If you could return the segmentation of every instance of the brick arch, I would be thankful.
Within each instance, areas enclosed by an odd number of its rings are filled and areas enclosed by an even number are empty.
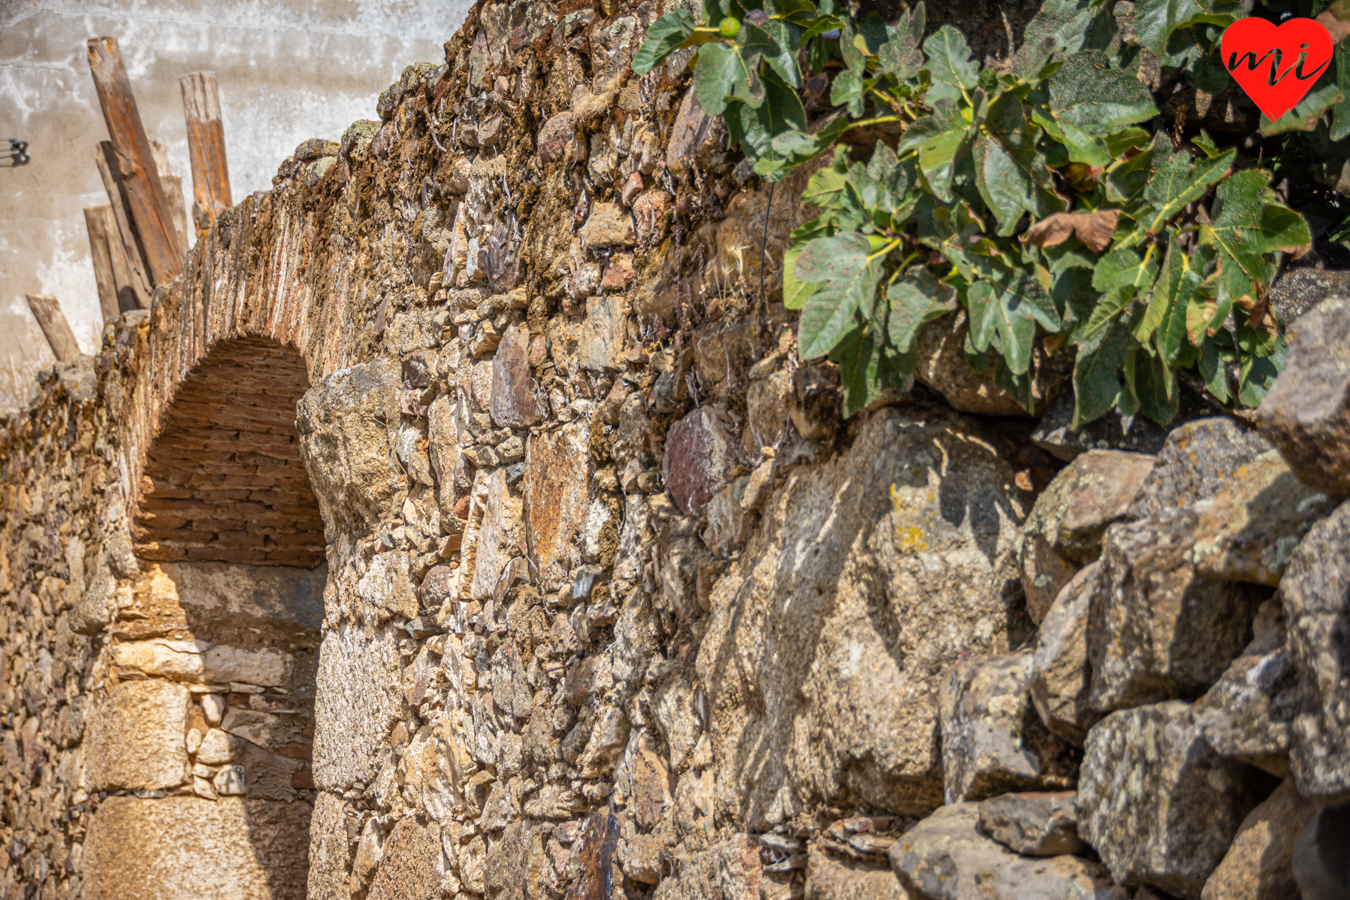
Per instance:
[[[180,383],[165,416],[161,432],[147,449],[133,516],[132,538],[137,556],[154,561],[214,561],[313,568],[324,560],[323,523],[302,461],[295,423],[295,405],[309,386],[307,371],[299,353],[267,338],[225,340],[214,346]]]
[[[281,208],[272,192],[256,194],[222,214],[189,255],[184,276],[173,280],[156,296],[152,313],[141,323],[135,343],[123,350],[134,380],[123,415],[125,432],[119,469],[133,527],[133,541],[142,558],[154,560],[225,560],[256,564],[314,566],[324,560],[323,525],[304,470],[294,426],[296,403],[309,385],[349,363],[361,333],[351,326],[351,272],[339,269],[330,280],[305,277],[319,225],[310,217]],[[259,441],[276,445],[275,434],[253,426],[287,429],[288,446],[248,451],[244,435],[270,435]],[[295,504],[269,492],[266,472],[281,486],[296,489]],[[251,466],[258,466],[246,488],[259,498],[243,498],[244,484],[227,480]],[[226,393],[231,383],[264,388],[241,400]],[[273,523],[270,542],[236,533],[261,530],[261,523]],[[192,435],[202,438],[195,456],[169,452],[187,449]],[[229,526],[266,513],[240,530]],[[263,504],[226,510],[222,503]],[[209,443],[199,430],[215,429]],[[169,501],[199,501],[195,506]],[[268,384],[256,381],[265,372]]]

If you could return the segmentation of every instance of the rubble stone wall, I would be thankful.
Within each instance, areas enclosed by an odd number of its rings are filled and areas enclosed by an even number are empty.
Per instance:
[[[282,165],[273,186],[223,215],[152,309],[109,324],[99,356],[45,374],[31,405],[0,430],[0,712],[3,716],[2,896],[739,900],[1058,896],[1235,898],[1336,876],[1350,782],[1346,684],[1348,474],[1324,463],[1346,458],[1346,342],[1315,343],[1350,331],[1350,306],[1330,300],[1300,320],[1260,432],[1193,399],[1170,433],[1114,421],[1088,432],[1067,431],[1062,402],[1034,421],[951,350],[951,320],[930,325],[920,385],[844,422],[833,367],[797,359],[793,317],[778,301],[782,248],[803,210],[800,176],[771,190],[755,181],[689,91],[682,60],[639,79],[628,64],[658,4],[566,5],[484,2],[438,64],[415,64],[338,143],[306,141]]]

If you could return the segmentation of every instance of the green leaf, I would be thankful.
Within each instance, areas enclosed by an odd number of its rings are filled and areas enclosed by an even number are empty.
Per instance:
[[[1146,146],[1151,138],[1151,134],[1147,130],[1137,127],[1129,127],[1106,137],[1105,142],[1108,151],[1113,159],[1120,157],[1128,148]]]
[[[840,197],[847,183],[847,170],[841,170],[836,164],[817,171],[809,180],[802,196],[802,202],[823,209],[836,209],[840,207]]]
[[[906,271],[903,279],[887,287],[886,296],[889,304],[888,333],[891,345],[900,353],[908,353],[922,325],[955,311],[959,307],[954,288],[938,281],[926,267],[915,266]]]
[[[1105,181],[1108,201],[1124,204],[1128,204],[1141,194],[1152,175],[1154,168],[1167,160],[1172,154],[1170,137],[1164,132],[1156,133],[1147,149],[1129,159],[1120,161],[1107,170]]]
[[[944,98],[934,101],[932,114],[918,119],[906,129],[897,147],[899,153],[917,150],[918,165],[934,195],[944,202],[950,202],[952,198],[950,187],[954,162],[971,127],[954,101]]]
[[[1240,2],[1232,0],[1146,0],[1138,0],[1134,7],[1134,27],[1140,43],[1157,57],[1166,57],[1168,44],[1175,30],[1197,24],[1206,23],[1225,27],[1246,14]]]
[[[1350,98],[1350,44],[1343,40],[1337,51],[1333,53],[1333,62],[1336,72],[1336,84],[1346,96]],[[1331,141],[1338,142],[1350,136],[1350,103],[1342,103],[1334,109],[1329,135]]]
[[[1136,366],[1134,376],[1134,392],[1137,399],[1139,412],[1160,425],[1167,426],[1179,411],[1179,393],[1177,389],[1175,371],[1158,355],[1141,352],[1136,355]]]
[[[795,90],[801,90],[803,83],[801,70],[798,63],[796,50],[800,43],[803,30],[800,26],[778,19],[769,19],[758,27],[774,41],[779,50],[777,55],[765,53],[764,60],[781,79]]]
[[[770,152],[774,137],[788,131],[800,131],[806,127],[806,114],[798,94],[783,83],[771,69],[763,75],[766,102],[755,108],[742,103],[729,103],[725,115],[732,146],[740,145],[749,157],[756,158]]]
[[[1050,332],[1059,331],[1061,321],[1050,297],[1029,272],[1023,270],[1010,273],[1001,281],[981,280],[971,285],[967,293],[972,345],[981,352],[992,346],[1000,353],[1013,373],[1019,375],[1026,373],[1030,365],[1036,324],[1040,324]]]
[[[1115,405],[1121,392],[1120,373],[1130,347],[1129,323],[1117,315],[1088,339],[1078,343],[1074,371],[1075,409],[1071,427],[1075,429],[1103,415]]]
[[[1051,77],[1048,84],[1051,112],[1062,125],[1070,126],[1089,136],[1103,137],[1159,114],[1150,92],[1130,71],[1112,63],[1104,52],[1089,49],[1071,56]]]
[[[1089,44],[1103,48],[1115,32],[1115,21],[1104,4],[1095,0],[1047,0],[1024,29],[1022,46],[1013,57],[1013,72],[1022,81],[1034,81],[1055,54],[1069,55],[1077,53]]]
[[[1277,120],[1273,121],[1263,114],[1260,118],[1260,131],[1269,136],[1291,131],[1312,131],[1321,117],[1326,111],[1342,104],[1347,98],[1347,87],[1338,84],[1335,60],[1322,73],[1306,95],[1291,109],[1287,111]]]
[[[797,258],[796,273],[798,279],[818,285],[816,292],[807,300],[799,322],[799,352],[803,359],[815,358],[829,352],[840,343],[852,327],[855,311],[870,316],[878,283],[883,273],[881,258],[872,258],[873,252],[867,238],[856,232],[845,232],[834,236],[812,240]]]
[[[922,1],[914,9],[906,11],[895,24],[886,26],[886,41],[878,49],[877,53],[881,71],[891,74],[901,81],[908,81],[916,77],[923,67],[924,59],[921,47],[922,36],[925,29],[925,9]]]
[[[1157,264],[1152,246],[1142,256],[1132,248],[1114,246],[1099,261],[1094,273],[1093,286],[1097,291],[1106,292],[1126,287],[1133,292],[1144,292],[1151,286],[1157,273]]]
[[[684,41],[694,33],[696,22],[691,12],[682,8],[673,13],[661,16],[648,28],[646,35],[647,39],[633,56],[631,66],[634,74],[645,75],[654,69],[679,48]]]
[[[861,118],[863,114],[864,84],[862,78],[853,70],[844,70],[835,75],[831,86],[830,103],[837,106],[842,105],[847,107],[850,115],[856,118]]]
[[[706,113],[710,115],[722,115],[725,111],[729,100],[740,99],[757,106],[764,101],[764,87],[757,71],[747,66],[744,59],[736,48],[720,43],[709,43],[699,50],[699,61],[694,73],[694,88],[696,97]]]
[[[1227,364],[1232,358],[1231,354],[1224,352],[1214,340],[1207,340],[1201,345],[1198,367],[1207,391],[1222,402],[1229,403],[1231,399],[1227,369]]]
[[[1083,326],[1076,330],[1074,341],[1079,345],[1090,340],[1125,317],[1123,314],[1129,309],[1131,301],[1135,294],[1135,289],[1129,286],[1120,286],[1101,295],[1086,322]]]
[[[949,25],[944,25],[922,44],[933,84],[927,93],[929,105],[940,99],[956,100],[978,85],[978,67],[970,58],[970,51],[964,35],[958,30]]]
[[[1231,303],[1240,296],[1263,297],[1277,271],[1271,254],[1297,249],[1312,240],[1308,225],[1298,213],[1278,203],[1267,184],[1268,174],[1262,170],[1249,169],[1235,174],[1217,188],[1211,212],[1212,224],[1201,228],[1200,242],[1214,247],[1218,254],[1219,278],[1219,300]]]
[[[1267,357],[1244,356],[1240,367],[1239,386],[1239,401],[1249,407],[1258,407],[1284,367],[1285,357],[1284,345],[1282,340],[1277,346],[1276,352]]]
[[[893,365],[889,359],[881,333],[874,322],[849,331],[829,354],[831,359],[839,365],[841,380],[844,391],[843,418],[849,418],[879,398],[890,384]]]
[[[1144,198],[1155,210],[1149,229],[1153,233],[1160,232],[1167,221],[1182,211],[1189,204],[1203,197],[1231,168],[1236,157],[1236,150],[1230,150],[1213,159],[1203,159],[1193,166],[1189,153],[1179,152],[1172,155],[1160,166],[1144,190]]]
[[[1053,178],[1044,158],[1035,147],[1036,139],[1026,118],[1022,102],[1012,93],[1005,93],[991,103],[984,126],[976,134],[972,147],[977,189],[999,222],[998,234],[1006,236],[1014,233],[1024,212],[1030,212],[1034,220],[1063,208],[1064,202],[1055,192]]]
[[[1215,143],[1206,130],[1202,128],[1199,134],[1191,139],[1192,143],[1204,152],[1207,158],[1212,159],[1216,158],[1223,152]]]
[[[786,308],[794,310],[802,308],[810,297],[816,290],[816,285],[799,280],[796,275],[796,263],[803,247],[795,243],[784,252],[783,263],[783,301]]]

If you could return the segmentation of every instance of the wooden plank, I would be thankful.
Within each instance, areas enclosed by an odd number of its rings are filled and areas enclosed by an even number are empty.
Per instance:
[[[126,194],[111,142],[100,142],[95,159],[110,202],[122,249],[122,258],[128,268],[128,281],[119,283],[119,309],[124,312],[130,309],[149,308],[152,291],[146,270],[139,237],[128,211]],[[130,290],[130,306],[123,286]]]
[[[113,208],[109,205],[84,209],[91,240],[91,248],[94,254],[96,274],[100,289],[100,301],[105,320],[131,310],[140,308],[131,267],[125,253]],[[112,294],[111,307],[104,301],[103,285],[105,276],[109,282]],[[106,257],[107,263],[106,276],[100,273],[101,257]],[[97,236],[101,236],[104,242],[102,252],[96,245]]]
[[[126,71],[115,40],[110,37],[91,38],[87,43],[89,63],[125,189],[128,211],[139,236],[151,284],[158,287],[183,271],[183,259],[172,223],[172,213],[137,108]]]
[[[198,229],[207,229],[221,211],[233,205],[230,187],[217,80],[214,71],[192,72],[181,77],[180,82],[185,112],[193,181],[193,219]]]
[[[92,260],[103,320],[106,321],[120,314],[117,293],[117,287],[109,245],[111,240],[117,241],[120,249],[120,236],[114,237],[109,234],[104,213],[111,215],[111,206],[84,208],[84,214],[90,242]]]
[[[52,297],[30,294],[26,294],[28,305],[44,334],[57,360],[62,363],[72,361],[80,355],[78,344],[57,300]]]
[[[186,211],[181,177],[172,175],[168,162],[167,148],[156,138],[150,137],[150,144],[153,158],[169,205],[172,223],[181,254],[186,257],[189,247],[186,225]]]

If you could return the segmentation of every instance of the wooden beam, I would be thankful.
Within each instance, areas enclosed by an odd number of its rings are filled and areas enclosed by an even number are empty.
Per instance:
[[[167,148],[156,138],[150,136],[149,140],[152,154],[169,207],[174,231],[181,254],[185,258],[189,248],[186,220],[186,211],[181,177],[172,175],[168,161]]]
[[[193,182],[193,219],[198,229],[208,228],[221,211],[233,205],[230,187],[217,80],[214,72],[204,71],[185,74],[180,79],[186,121]]]
[[[114,273],[110,245],[111,241],[116,241],[120,247],[120,237],[114,237],[108,233],[107,222],[104,213],[111,217],[111,206],[85,208],[84,213],[91,249],[91,254],[103,320],[106,321],[120,314],[117,292],[116,278]]]
[[[128,268],[129,279],[125,284],[130,292],[131,306],[127,305],[128,299],[122,289],[123,284],[119,282],[119,308],[123,313],[129,309],[149,308],[152,293],[149,278],[146,272],[140,239],[130,216],[125,188],[117,163],[117,158],[111,142],[100,142],[96,155],[96,162],[108,196],[122,249],[122,256]]]
[[[26,296],[29,307],[43,332],[57,360],[63,363],[76,359],[80,353],[75,337],[56,299],[52,297],[30,294]]]
[[[113,208],[109,205],[84,209],[93,252],[96,276],[99,286],[101,307],[105,321],[128,311],[141,308],[137,293],[134,273],[122,242]],[[105,299],[104,288],[105,278],[111,288],[112,300],[110,307]],[[106,259],[106,268],[100,271],[105,264],[101,259]],[[98,248],[102,240],[102,251]]]
[[[183,260],[172,223],[172,215],[135,102],[130,83],[115,40],[111,37],[91,38],[87,43],[89,63],[125,189],[128,209],[139,236],[152,286],[159,286],[183,271]]]

